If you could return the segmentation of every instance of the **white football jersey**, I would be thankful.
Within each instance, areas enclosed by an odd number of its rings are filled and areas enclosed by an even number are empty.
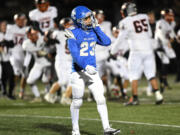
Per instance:
[[[152,33],[151,28],[149,24],[149,20],[147,15],[145,14],[139,14],[132,16],[128,16],[121,21],[120,21],[119,25],[120,29],[120,32],[117,39],[114,44],[111,52],[114,53],[112,54],[117,53],[117,48],[118,46],[123,44],[124,42],[124,40],[128,40],[128,44],[129,44],[130,51],[139,51],[148,52],[153,50],[152,45]]]
[[[2,57],[2,61],[7,62],[5,61],[9,61],[9,52],[7,47],[3,47],[3,52],[1,52],[1,57],[2,55],[1,59]],[[5,33],[0,32],[0,42],[4,40],[5,38]]]
[[[174,28],[174,24],[170,24],[166,21],[163,19],[159,19],[161,20],[157,21],[156,26],[155,35],[155,39],[158,39],[156,40],[160,39],[163,45],[168,45],[169,43],[169,38],[173,38],[171,39],[175,38],[176,34],[175,36]]]
[[[112,37],[111,26],[112,26],[111,22],[107,21],[103,21],[100,25],[100,27],[104,33],[108,36],[109,36],[110,39]]]
[[[64,34],[65,34],[64,31],[59,31],[57,30],[53,32],[53,37],[61,42],[58,44],[56,44],[56,55],[55,59],[59,61],[68,61],[66,60],[71,61],[72,61],[72,59],[71,55],[69,55],[65,53],[66,51],[65,47],[66,43],[66,39],[67,39]]]
[[[106,60],[108,58],[109,54],[109,48],[111,47],[105,47],[100,45],[96,45],[96,50],[95,48],[96,54],[96,61],[98,62],[102,60]],[[111,22],[107,21],[105,21],[101,23],[100,26],[101,30],[111,39],[112,38],[111,27]]]
[[[53,19],[57,17],[57,11],[56,7],[50,6],[47,11],[43,12],[42,12],[37,9],[35,9],[29,12],[29,16],[30,20],[39,22],[40,28],[40,29],[44,32],[52,28],[54,28],[54,21]]]
[[[9,40],[7,41],[13,40],[15,46],[12,48],[10,50],[13,57],[19,58],[23,56],[23,52],[22,45],[23,41],[27,38],[26,35],[26,31],[27,27],[23,27],[21,28],[19,27],[15,24],[11,25],[7,25],[7,28],[5,36],[5,40]]]
[[[35,59],[35,63],[37,63],[43,66],[50,65],[50,62],[44,57],[39,57],[37,56],[37,52],[43,50],[45,44],[44,41],[43,37],[39,35],[39,38],[37,42],[36,43],[35,45],[33,42],[32,43],[30,39],[28,39],[24,41],[22,46],[24,50],[32,54],[33,54],[33,55]]]

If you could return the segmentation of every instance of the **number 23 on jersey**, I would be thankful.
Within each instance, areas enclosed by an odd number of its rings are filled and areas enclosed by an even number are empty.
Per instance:
[[[88,55],[93,56],[95,55],[95,48],[96,42],[92,42],[90,43],[86,42],[82,42],[80,46],[81,47],[80,52],[80,56],[90,56]],[[92,49],[91,50],[91,48],[92,48]],[[89,51],[88,52],[88,50],[89,50]]]

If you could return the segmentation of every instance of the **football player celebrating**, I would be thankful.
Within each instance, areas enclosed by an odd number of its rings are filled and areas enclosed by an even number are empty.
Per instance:
[[[35,9],[29,12],[29,16],[30,20],[31,21],[33,26],[38,30],[42,33],[40,34],[44,34],[44,32],[50,30],[48,29],[54,28],[55,24],[55,22],[54,24],[56,17],[57,19],[57,11],[56,7],[52,6],[50,6],[50,4],[48,0],[35,0],[35,2],[37,9]]]
[[[27,79],[27,83],[31,86],[32,91],[35,96],[34,100],[31,102],[41,102],[40,94],[38,88],[36,84],[36,82],[40,77],[42,73],[42,82],[46,84],[48,84],[50,80],[50,76],[48,70],[47,72],[47,68],[51,66],[51,63],[47,60],[48,56],[49,56],[47,51],[46,50],[44,38],[42,37],[36,29],[30,27],[28,31],[27,30],[28,39],[23,42],[23,46],[22,44],[24,50],[32,54],[33,54],[34,58],[35,58],[35,62],[31,70],[30,71],[29,75]]]
[[[69,76],[71,71],[71,67],[72,59],[71,55],[67,54],[68,53],[66,49],[67,49],[66,45],[66,41],[67,39],[64,34],[64,30],[55,30],[50,33],[49,31],[49,37],[51,38],[50,40],[54,38],[55,39],[59,41],[59,44],[56,44],[56,51],[55,64],[56,74],[57,72],[58,81],[53,84],[48,93],[44,97],[47,102],[53,103],[55,102],[57,98],[55,94],[56,92],[57,91],[64,86],[67,85],[67,89],[65,93],[62,97],[61,99],[61,103],[65,105],[65,104],[69,105],[71,104],[71,100],[70,97],[72,93],[72,88],[69,83]],[[71,27],[73,24],[73,22],[71,18],[62,18],[60,21],[60,27],[61,25],[64,29],[67,28]]]
[[[121,95],[123,99],[127,99],[128,98],[126,94],[128,83],[129,85],[128,68],[127,59],[124,57],[123,56],[129,48],[128,49],[128,45],[127,40],[123,40],[126,42],[122,43],[124,44],[117,47],[119,48],[115,48],[119,51],[118,52],[115,56],[110,55],[110,56],[107,61],[106,64],[111,73],[115,78],[114,80],[116,80],[116,84],[119,88],[121,92]],[[112,28],[112,33],[114,37],[114,41],[113,39],[112,44],[113,46],[113,42],[115,42],[118,36],[119,32],[120,32],[118,27],[116,26]],[[113,90],[115,85],[113,85],[115,84],[111,85],[112,89]],[[119,97],[119,94],[118,95]]]
[[[148,17],[146,14],[137,14],[136,4],[129,2],[122,4],[121,10],[125,17],[121,22],[120,20],[120,32],[116,41],[112,47],[112,53],[115,54],[117,53],[117,47],[122,44],[124,40],[129,40],[130,55],[128,59],[128,61],[129,75],[132,86],[132,95],[133,95],[129,102],[124,105],[135,105],[139,104],[138,97],[138,91],[137,93],[138,87],[138,81],[140,78],[143,71],[146,77],[150,82],[154,91],[156,99],[156,104],[161,104],[163,101],[163,97],[158,89],[158,86],[157,81],[155,75],[156,72],[155,61],[152,45],[152,41],[151,36],[152,36],[151,29],[149,24]]]
[[[13,25],[7,25],[7,30],[5,36],[5,40],[10,41],[8,42],[13,41],[14,47],[10,49],[11,54],[10,57],[10,62],[13,68],[15,76],[15,78],[16,82],[19,76],[21,76],[22,77],[20,86],[21,88],[20,92],[21,91],[25,91],[23,90],[25,86],[25,82],[23,78],[24,78],[23,68],[24,64],[24,50],[22,48],[22,44],[23,42],[26,38],[26,28],[27,30],[26,24],[27,20],[25,14],[21,13],[17,13],[19,14],[15,14],[14,17],[15,24]]]
[[[93,95],[96,102],[98,111],[101,118],[104,131],[104,134],[107,135],[116,134],[120,132],[120,130],[110,128],[108,117],[108,113],[105,99],[104,94],[104,90],[103,85],[96,68],[96,64],[95,49],[96,43],[100,45],[107,46],[111,45],[111,40],[102,32],[95,19],[91,10],[84,6],[77,6],[72,10],[71,17],[74,22],[74,26],[73,26],[68,29],[66,29],[66,35],[69,37],[67,41],[69,49],[73,59],[72,72],[71,77],[72,95],[73,97],[71,107],[70,106],[72,121],[72,135],[80,135],[79,126],[79,110],[83,102],[83,98],[85,87],[85,82],[88,86],[88,87]]]
[[[162,10],[161,13],[162,18],[156,23],[155,38],[159,43],[159,46],[164,50],[162,51],[157,51],[157,53],[160,59],[162,64],[161,63],[160,78],[161,91],[163,92],[165,87],[169,87],[167,79],[167,74],[168,64],[170,63],[170,59],[172,59],[176,58],[176,55],[171,45],[171,43],[176,37],[174,30],[175,25],[174,18],[174,14],[172,9],[164,9],[166,10]]]

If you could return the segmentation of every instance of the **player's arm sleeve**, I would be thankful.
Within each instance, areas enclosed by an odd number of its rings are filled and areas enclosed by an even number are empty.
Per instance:
[[[111,46],[113,46],[111,48],[111,52],[109,52],[113,55],[116,54],[119,50],[118,49],[119,47],[117,46],[119,46],[125,41],[123,40],[128,40],[126,39],[128,35],[128,31],[127,30],[123,30],[121,29],[119,33],[118,37],[115,41]]]
[[[79,50],[76,40],[72,38],[68,38],[70,39],[67,39],[68,48],[74,61],[82,68],[85,69],[85,68],[88,64],[87,65],[87,60],[86,62],[84,58],[83,60],[83,57],[79,55],[79,53],[80,55]]]
[[[13,48],[14,47],[14,43],[13,40],[3,40],[1,43],[2,46],[6,46],[8,48]]]
[[[97,37],[97,42],[99,45],[108,46],[111,44],[111,41],[109,37],[103,32],[102,31],[99,26],[98,26],[94,28],[94,32],[96,33]]]
[[[52,16],[53,14],[53,19],[54,23],[58,24],[59,19],[58,12],[57,8],[55,7],[53,7],[53,11]]]

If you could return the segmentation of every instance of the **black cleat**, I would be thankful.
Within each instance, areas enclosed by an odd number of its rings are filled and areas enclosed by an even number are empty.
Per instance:
[[[104,135],[118,135],[120,133],[120,129],[107,128],[106,130],[105,128]]]
[[[162,100],[156,101],[155,105],[156,104],[157,105],[161,105],[163,102],[163,98]]]

